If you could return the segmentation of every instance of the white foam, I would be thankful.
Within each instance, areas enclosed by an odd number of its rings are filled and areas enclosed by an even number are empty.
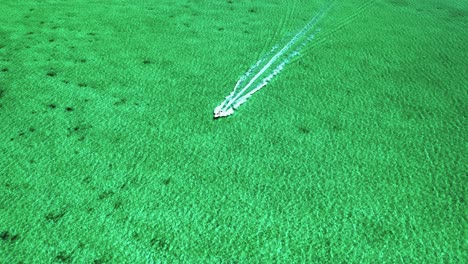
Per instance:
[[[279,45],[275,45],[267,55],[267,57],[272,56],[268,61],[267,58],[263,58],[257,61],[245,74],[240,77],[235,86],[233,91],[229,94],[221,104],[216,107],[214,113],[215,117],[222,117],[231,115],[240,105],[246,102],[246,100],[256,92],[266,86],[271,79],[276,76],[282,71],[284,67],[291,59],[299,54],[301,50],[307,43],[313,39],[318,29],[314,30],[311,34],[312,29],[315,27],[319,20],[325,13],[328,8],[323,8],[318,14],[311,18],[311,19],[289,42],[284,45],[282,49],[275,53],[274,53]],[[244,85],[242,89],[238,91],[242,85]],[[253,77],[250,76],[255,73]],[[270,69],[274,66],[273,70]]]

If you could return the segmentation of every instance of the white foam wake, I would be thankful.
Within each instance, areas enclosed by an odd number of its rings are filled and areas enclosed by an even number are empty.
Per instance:
[[[266,85],[270,80],[281,72],[286,64],[293,58],[299,54],[301,50],[307,43],[313,39],[318,29],[313,30],[319,20],[325,13],[328,8],[327,9],[323,9],[316,15],[287,43],[277,52],[273,53],[277,50],[278,45],[273,47],[266,57],[260,59],[238,80],[233,90],[225,99],[222,103],[215,108],[214,113],[215,118],[227,116],[233,114],[235,110],[251,96]],[[272,57],[268,60],[266,59]],[[254,73],[255,75],[251,77]]]

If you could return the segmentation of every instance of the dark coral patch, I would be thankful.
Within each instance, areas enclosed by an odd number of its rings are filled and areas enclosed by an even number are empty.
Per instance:
[[[48,71],[50,72],[47,72],[47,76],[51,77],[55,77],[57,75],[56,72],[52,71]]]
[[[56,257],[55,259],[58,261],[65,263],[71,263],[72,261],[72,255],[64,251],[61,251]]]
[[[310,129],[304,126],[299,126],[298,129],[300,133],[305,134],[309,134],[311,132]]]
[[[52,222],[57,223],[60,219],[64,217],[66,213],[66,211],[61,211],[59,212],[49,212],[49,213],[45,215],[45,219]]]

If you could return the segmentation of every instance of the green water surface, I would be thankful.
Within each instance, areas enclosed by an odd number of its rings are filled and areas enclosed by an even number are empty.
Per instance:
[[[1,0],[0,5],[0,263],[467,263],[466,222],[467,143],[468,3],[461,0],[337,0],[319,23],[320,31],[296,58],[276,77],[228,118],[212,120],[213,109],[230,93],[239,77],[277,42],[289,38],[328,2],[323,0],[139,0]]]

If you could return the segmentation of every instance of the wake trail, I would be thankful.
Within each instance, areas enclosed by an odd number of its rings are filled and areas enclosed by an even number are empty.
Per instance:
[[[298,55],[304,46],[314,38],[319,29],[312,31],[320,20],[330,8],[331,4],[321,9],[315,16],[313,16],[308,22],[294,37],[281,48],[278,52],[274,53],[278,48],[279,44],[274,46],[269,53],[255,63],[245,74],[240,77],[235,86],[233,91],[228,95],[222,103],[215,108],[214,113],[214,118],[229,116],[242,104],[251,96],[266,85],[274,77],[280,73],[287,63],[291,61],[291,59]],[[266,59],[270,56],[273,56],[268,60]],[[269,69],[274,66],[273,70]],[[249,90],[253,85],[253,89]]]

